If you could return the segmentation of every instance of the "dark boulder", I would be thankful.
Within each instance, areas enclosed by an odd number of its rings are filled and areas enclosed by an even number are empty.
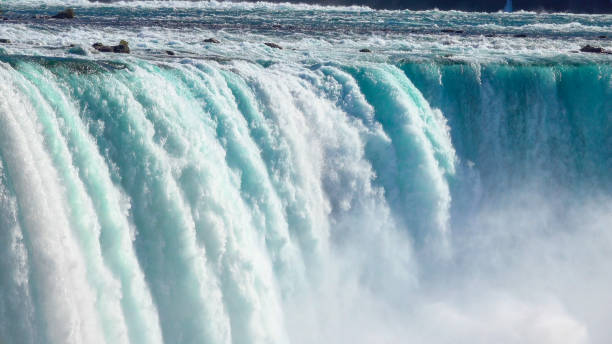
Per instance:
[[[516,34],[514,35],[513,36],[513,37],[518,38],[525,38],[528,36],[525,34]]]
[[[113,52],[118,53],[130,53],[129,45],[127,41],[123,40],[121,40],[119,44],[120,45],[113,46]]]
[[[127,41],[122,40],[119,44],[120,45],[112,46],[108,46],[101,43],[95,43],[91,46],[95,49],[100,52],[104,52],[123,53],[130,53],[129,45]]]
[[[605,35],[601,35],[597,37],[601,39],[605,39],[608,37]]]
[[[595,47],[590,45],[586,45],[579,50],[582,52],[592,53],[605,54],[612,54],[612,52],[606,50],[601,47]]]
[[[173,51],[169,50],[165,51],[166,54],[171,56],[175,56],[175,53]]]
[[[210,43],[219,44],[220,42],[220,41],[214,38],[209,38],[204,40],[205,43]]]
[[[11,41],[7,39],[0,39],[0,44],[7,44],[11,43]]]
[[[275,43],[267,42],[263,44],[267,45],[266,46],[277,49],[284,49],[279,45]]]
[[[111,46],[107,46],[101,43],[95,43],[91,46],[95,49],[100,52],[113,52],[113,47]]]
[[[72,19],[75,17],[74,12],[74,10],[70,8],[69,8],[65,10],[51,17],[51,18],[58,19]]]
[[[450,33],[461,34],[465,32],[462,30],[446,29],[442,29],[441,32],[444,33]]]
[[[369,53],[373,52],[369,49],[365,48],[364,49],[360,49],[359,52],[365,53]]]

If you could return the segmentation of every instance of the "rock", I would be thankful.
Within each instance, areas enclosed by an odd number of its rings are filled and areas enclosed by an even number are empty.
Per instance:
[[[166,54],[171,56],[175,56],[175,53],[172,51],[168,50],[164,52],[166,53]]]
[[[462,30],[446,29],[442,29],[441,32],[444,33],[452,33],[461,34],[465,32]]]
[[[113,52],[118,53],[130,53],[129,45],[127,41],[123,40],[121,40],[119,45],[113,47]]]
[[[601,39],[605,39],[608,37],[605,35],[601,35],[597,37]]]
[[[209,38],[204,40],[205,43],[212,43],[219,44],[220,42],[220,41],[214,38]]]
[[[113,52],[113,47],[104,45],[101,43],[95,43],[91,46],[95,49],[100,52]]]
[[[518,38],[525,38],[528,36],[525,34],[516,34],[514,35],[513,36],[513,37]]]
[[[612,52],[606,50],[601,47],[595,47],[590,45],[586,45],[580,49],[580,52],[594,53],[603,54],[612,54]]]
[[[369,49],[365,48],[364,49],[360,49],[359,52],[365,53],[369,53],[373,52]]]
[[[51,17],[51,18],[60,19],[72,19],[75,17],[74,12],[74,10],[70,8],[69,8],[65,10]]]
[[[283,49],[280,45],[273,43],[269,42],[264,43],[266,46],[277,49]]]
[[[129,45],[127,41],[123,40],[122,40],[119,45],[113,46],[108,46],[101,43],[95,43],[91,46],[95,49],[100,52],[104,52],[125,53],[130,53]]]
[[[0,44],[7,44],[11,43],[11,41],[7,39],[0,39]]]

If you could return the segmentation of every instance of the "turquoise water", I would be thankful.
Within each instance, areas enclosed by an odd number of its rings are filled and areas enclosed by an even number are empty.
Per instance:
[[[11,40],[0,48],[0,343],[604,343],[610,340],[612,239],[612,56],[576,52],[586,43],[612,49],[612,15],[374,11],[368,8],[202,2],[124,2],[116,3],[4,1],[0,37]],[[122,38],[130,42],[131,55],[101,54],[90,48],[93,43],[117,44]],[[74,7],[78,17],[73,22],[32,17],[56,12],[67,6]],[[284,49],[267,48],[263,42],[278,42]],[[221,40],[220,45],[202,42],[211,36]]]

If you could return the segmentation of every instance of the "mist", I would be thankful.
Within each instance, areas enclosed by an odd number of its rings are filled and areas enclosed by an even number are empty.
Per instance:
[[[504,8],[506,0],[497,0],[493,1],[487,0],[328,0],[310,1],[292,0],[288,2],[328,5],[363,5],[379,9],[400,9],[423,10],[431,9],[472,11],[485,12],[497,12]],[[516,0],[512,2],[514,10],[557,12],[588,13],[612,13],[612,2],[605,0]],[[287,2],[285,1],[271,1],[274,2]]]

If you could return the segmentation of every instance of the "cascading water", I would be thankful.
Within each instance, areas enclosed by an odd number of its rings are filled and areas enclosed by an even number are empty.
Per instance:
[[[342,43],[330,53],[318,55],[297,48],[275,51],[257,43],[259,32],[250,33],[240,51],[226,45],[192,48],[176,43],[182,57],[170,60],[151,53],[163,34],[130,31],[129,41],[147,37],[131,57],[72,56],[33,52],[15,42],[0,54],[0,343],[602,343],[610,339],[607,322],[612,313],[609,293],[612,244],[612,68],[607,57],[582,60],[549,57],[497,59],[488,46],[478,60],[454,59],[444,55],[397,58],[397,50],[354,58],[348,52],[365,41]],[[143,7],[168,20],[164,4],[153,2],[133,7],[129,2],[98,9],[138,16]],[[13,19],[0,32],[47,40],[48,31]],[[288,11],[287,19],[312,11],[326,19],[326,9],[259,4],[252,11]],[[406,41],[392,37],[382,43],[402,50]],[[211,4],[217,15],[238,5]],[[197,5],[177,3],[177,17],[186,18],[179,6],[201,10]],[[456,20],[464,14],[443,14],[440,22]],[[12,8],[16,13],[36,11],[29,6]],[[94,36],[86,25],[77,35]],[[409,43],[422,46],[428,34]],[[213,49],[222,49],[203,59],[199,55]],[[304,45],[312,38],[297,35]]]

